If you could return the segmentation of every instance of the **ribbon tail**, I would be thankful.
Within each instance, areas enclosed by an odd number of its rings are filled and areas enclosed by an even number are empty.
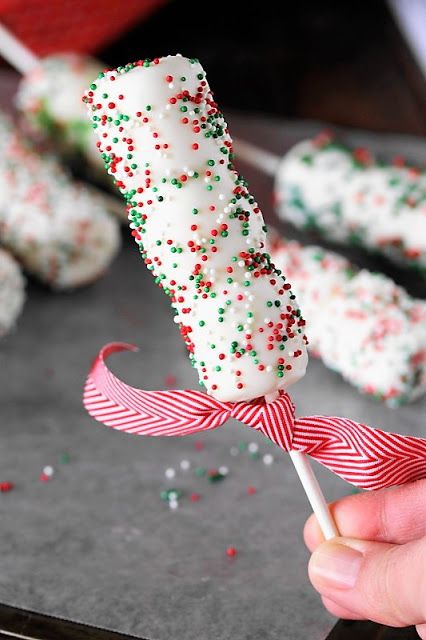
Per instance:
[[[292,445],[292,449],[308,454],[313,458],[346,481],[362,489],[374,490],[426,478],[426,439],[387,432],[361,424],[345,418],[320,416],[296,418]]]
[[[136,346],[124,343],[110,343],[103,347],[94,361],[86,381],[83,396],[83,404],[89,414],[94,418],[105,425],[126,433],[141,435],[160,436],[177,436],[188,435],[221,426],[229,417],[229,412],[223,404],[198,391],[186,390],[160,391],[148,391],[135,388],[123,382],[108,369],[105,360],[110,354],[122,351],[137,351]]]

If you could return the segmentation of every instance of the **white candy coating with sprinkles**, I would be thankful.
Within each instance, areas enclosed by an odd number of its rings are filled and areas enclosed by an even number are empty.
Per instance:
[[[2,244],[11,251],[27,271],[54,288],[65,289],[87,284],[102,275],[115,255],[120,245],[119,224],[108,214],[108,204],[102,197],[85,186],[74,183],[53,159],[42,158],[29,148],[21,135],[13,126],[6,116],[0,115],[0,232]]]
[[[415,267],[426,275],[426,171],[407,165],[398,157],[393,164],[381,162],[366,148],[350,148],[333,139],[332,134],[324,133],[313,139],[300,142],[285,155],[276,173],[275,195],[278,215],[298,227],[319,231],[330,240],[363,247],[382,254],[399,264]]]
[[[391,279],[380,274],[358,269],[342,256],[315,246],[304,247],[296,242],[289,242],[275,238],[271,252],[274,260],[291,278],[299,300],[303,306],[307,324],[306,328],[311,353],[320,357],[326,366],[340,373],[344,378],[363,392],[381,399],[391,406],[399,405],[411,400],[426,392],[426,301],[411,298],[405,290],[395,284]]]
[[[54,141],[57,148],[67,155],[84,155],[90,164],[94,165],[98,170],[102,168],[102,162],[97,150],[86,114],[85,108],[81,101],[81,96],[87,86],[103,66],[100,62],[90,57],[75,53],[51,55],[41,60],[36,68],[21,79],[16,96],[16,105],[25,119],[29,133],[39,141]]]
[[[307,362],[303,320],[290,285],[271,262],[266,245],[266,229],[262,214],[243,178],[232,167],[232,142],[224,119],[215,102],[200,63],[177,55],[150,61],[142,61],[100,74],[86,93],[85,98],[108,170],[127,200],[132,232],[147,266],[170,299],[193,365],[208,393],[222,401],[250,400],[286,388],[304,375]]]
[[[4,250],[0,249],[0,337],[6,334],[14,325],[23,308],[25,297],[25,281],[20,268],[16,261]]]

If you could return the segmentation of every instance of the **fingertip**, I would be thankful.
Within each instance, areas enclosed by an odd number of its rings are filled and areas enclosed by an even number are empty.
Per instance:
[[[321,598],[324,605],[328,612],[335,616],[339,618],[351,620],[361,620],[365,618],[356,613],[340,605],[328,597],[322,596]]]

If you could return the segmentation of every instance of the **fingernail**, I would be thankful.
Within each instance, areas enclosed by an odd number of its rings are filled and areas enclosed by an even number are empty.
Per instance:
[[[343,544],[332,542],[328,542],[323,544],[312,554],[309,566],[310,575],[313,581],[327,587],[343,589],[349,589],[355,586],[362,562],[363,558],[363,554],[357,550]]]

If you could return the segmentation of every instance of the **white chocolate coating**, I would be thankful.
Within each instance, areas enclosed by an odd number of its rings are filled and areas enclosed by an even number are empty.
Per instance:
[[[14,326],[16,321],[22,310],[25,300],[25,281],[18,263],[5,251],[0,248],[0,338],[4,335]]]
[[[277,171],[275,188],[278,215],[298,227],[317,229],[329,239],[341,242],[360,245],[383,254],[396,262],[426,270],[426,173],[413,168],[380,163],[365,149],[350,149],[323,135],[316,139],[304,141],[293,147],[283,159]]]
[[[86,284],[98,278],[106,269],[117,252],[120,244],[119,224],[108,214],[108,205],[104,198],[86,187],[72,182],[66,173],[51,159],[43,159],[26,146],[25,142],[6,117],[0,115],[0,235],[2,242],[18,259],[27,271],[54,288],[72,288]]]
[[[304,247],[296,242],[287,242],[275,239],[271,254],[276,265],[288,274],[304,310],[309,347],[312,354],[321,358],[326,366],[340,373],[345,379],[363,392],[379,398],[392,407],[411,400],[426,392],[426,302],[411,298],[407,292],[385,276],[365,270],[358,270],[342,256],[315,246]]]
[[[81,99],[82,94],[92,79],[99,72],[103,65],[94,59],[80,54],[69,53],[53,55],[41,60],[37,68],[21,79],[16,98],[16,106],[22,113],[28,125],[30,133],[38,139],[47,140],[53,137],[55,144],[66,154],[83,154],[89,163],[95,166],[97,170],[102,169],[102,162],[97,149],[86,114],[86,109]]]
[[[128,66],[101,75],[86,94],[89,109],[110,171],[129,203],[129,217],[134,237],[149,268],[169,297],[192,361],[207,392],[221,401],[251,400],[289,386],[305,374],[307,359],[302,319],[289,285],[270,262],[266,247],[266,230],[261,212],[242,179],[231,167],[232,142],[222,115],[215,104],[201,64],[177,55]]]

